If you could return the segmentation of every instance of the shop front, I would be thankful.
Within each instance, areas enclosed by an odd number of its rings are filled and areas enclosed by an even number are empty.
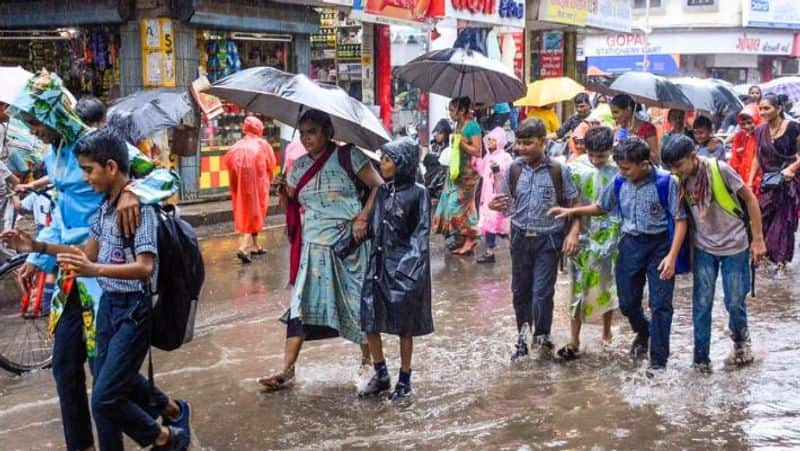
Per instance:
[[[198,64],[201,75],[205,75],[211,83],[244,69],[261,66],[273,67],[284,71],[311,74],[311,36],[317,34],[320,26],[320,15],[310,7],[240,0],[227,2],[196,0],[183,5],[180,11],[181,18],[195,30],[195,43],[199,59]],[[200,124],[200,147],[197,189],[200,198],[228,194],[229,184],[228,174],[222,164],[222,158],[231,145],[243,137],[242,126],[245,117],[251,113],[235,105],[223,101],[221,109],[210,115],[202,114]],[[265,124],[264,137],[280,156],[281,145],[279,124],[266,117],[256,114]]]
[[[108,102],[120,96],[120,75],[122,71],[120,56],[120,24],[126,21],[130,14],[130,5],[128,1],[105,0],[80,3],[40,0],[29,1],[5,0],[0,3],[0,66],[20,66],[32,72],[45,68],[59,75],[76,98],[85,95],[91,95]]]
[[[617,73],[633,70],[645,70],[666,75],[680,75],[721,78],[736,84],[764,82],[772,78],[773,63],[779,58],[792,56],[794,35],[792,31],[764,30],[739,30],[713,30],[657,31],[646,35],[642,33],[609,33],[585,36],[580,44],[587,61],[588,70]]]

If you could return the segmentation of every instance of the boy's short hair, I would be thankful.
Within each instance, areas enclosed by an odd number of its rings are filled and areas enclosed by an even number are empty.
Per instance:
[[[597,152],[595,153],[610,151],[613,146],[613,133],[610,128],[602,126],[597,126],[589,129],[586,133],[584,139],[587,152]]]
[[[574,97],[573,101],[576,105],[581,103],[585,103],[590,104],[590,99],[588,93],[584,92],[581,92]]]
[[[701,128],[707,129],[709,130],[713,130],[713,124],[710,118],[703,116],[699,116],[694,120],[693,127],[694,129]]]
[[[539,118],[532,117],[526,119],[520,123],[516,132],[516,139],[543,138],[547,136],[545,125]]]
[[[82,121],[87,124],[96,124],[102,121],[106,118],[106,107],[102,101],[95,97],[91,96],[84,96],[79,99],[75,107],[75,112]]]
[[[79,141],[75,149],[75,155],[86,157],[101,165],[105,165],[109,161],[113,159],[121,172],[127,173],[129,169],[129,156],[127,146],[124,140],[108,127],[103,127],[87,135],[83,140]]]
[[[650,160],[650,149],[647,143],[640,137],[630,137],[620,141],[614,149],[613,154],[613,158],[615,162],[628,162],[637,164]]]
[[[689,155],[695,151],[695,145],[693,140],[684,135],[676,135],[669,139],[662,150],[661,157],[665,165],[670,166]]]

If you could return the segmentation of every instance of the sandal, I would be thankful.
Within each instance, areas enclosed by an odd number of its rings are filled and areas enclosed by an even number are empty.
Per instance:
[[[258,383],[264,387],[264,391],[268,392],[277,391],[291,387],[294,381],[294,374],[288,375],[283,372],[267,377],[258,378]]]
[[[252,255],[263,255],[267,253],[266,249],[260,248],[256,250],[249,253]]]
[[[728,360],[734,365],[738,367],[745,366],[750,364],[754,362],[754,357],[752,351],[751,345],[749,341],[735,343],[733,352],[731,354],[726,360]]]
[[[490,263],[494,263],[496,262],[495,255],[493,254],[485,253],[482,255],[477,257],[476,259],[476,263],[481,264]]]
[[[243,251],[239,250],[236,255],[239,260],[244,264],[248,264],[252,262],[251,258]]]
[[[557,355],[564,361],[571,361],[579,358],[580,354],[578,349],[571,344],[568,344],[563,347],[557,351]]]
[[[474,249],[477,247],[478,243],[477,241],[473,241],[473,243],[466,249],[464,249],[464,246],[456,250],[452,251],[453,256],[454,255],[465,256],[472,256],[474,253]]]

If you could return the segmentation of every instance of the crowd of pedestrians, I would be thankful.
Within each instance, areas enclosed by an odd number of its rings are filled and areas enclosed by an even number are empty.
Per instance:
[[[730,152],[713,119],[697,114],[690,125],[684,111],[668,111],[668,129],[659,142],[657,128],[629,95],[611,97],[606,112],[584,92],[574,98],[575,113],[561,126],[552,107],[526,111],[524,119],[514,109],[498,104],[483,129],[469,97],[452,99],[447,118],[436,125],[425,161],[428,173],[421,177],[422,148],[409,137],[383,144],[377,165],[354,146],[334,141],[335,130],[330,115],[310,108],[300,116],[292,166],[280,174],[273,150],[262,138],[263,124],[253,116],[244,120],[245,137],[230,149],[224,160],[230,174],[235,231],[243,236],[236,256],[244,263],[264,251],[257,241],[267,210],[270,185],[275,188],[286,211],[292,293],[283,321],[286,328],[283,368],[257,380],[268,391],[290,388],[304,341],[342,337],[360,346],[363,364],[372,364],[372,379],[358,390],[360,398],[387,394],[391,402],[411,398],[414,338],[433,333],[430,234],[442,234],[454,258],[473,256],[478,264],[496,263],[498,240],[509,240],[515,333],[511,361],[517,361],[531,354],[568,361],[581,357],[581,325],[602,317],[602,345],[612,346],[612,314],[618,308],[635,334],[629,354],[649,358],[648,375],[658,374],[669,362],[675,274],[692,274],[695,370],[710,373],[711,308],[720,271],[732,342],[730,365],[745,365],[753,362],[746,306],[755,266],[767,257],[775,266],[775,277],[783,277],[793,256],[800,204],[797,174],[800,164],[800,124],[785,117],[782,99],[759,93],[736,117]],[[155,204],[173,195],[179,183],[103,124],[105,108],[94,98],[70,106],[58,76],[41,72],[8,110],[51,148],[44,159],[45,175],[23,182],[0,162],[0,188],[27,192],[52,183],[59,194],[36,236],[9,229],[0,236],[11,248],[31,253],[20,277],[28,288],[37,270],[49,274],[47,307],[54,340],[54,373],[68,450],[94,450],[93,418],[101,450],[123,449],[123,434],[152,449],[185,450],[191,445],[190,403],[167,395],[139,372],[150,346],[151,288],[158,283],[159,251]],[[572,287],[565,307],[571,320],[569,340],[559,348],[552,338],[555,289],[561,261],[568,258]],[[400,360],[394,389],[382,346],[384,334],[399,336]],[[553,140],[569,140],[562,156],[549,152]],[[94,379],[89,400],[84,365],[88,362]],[[160,177],[159,189],[137,189],[152,177]],[[37,210],[16,200],[14,208]],[[648,295],[649,316],[644,309],[645,285]],[[440,190],[433,190],[433,180],[443,180]]]

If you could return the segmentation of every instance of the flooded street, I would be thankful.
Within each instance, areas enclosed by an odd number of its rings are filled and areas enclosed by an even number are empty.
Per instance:
[[[509,360],[515,338],[507,241],[501,241],[496,266],[475,265],[472,260],[445,255],[440,238],[433,241],[433,304],[436,333],[415,341],[413,385],[417,396],[410,405],[396,406],[377,400],[359,400],[354,389],[360,354],[357,346],[339,339],[307,344],[299,358],[296,388],[272,394],[261,394],[256,378],[281,368],[285,328],[277,320],[287,306],[289,294],[286,290],[288,251],[281,228],[269,232],[268,254],[243,267],[235,260],[236,238],[225,236],[204,240],[207,275],[194,342],[175,352],[155,354],[156,380],[166,393],[192,401],[194,450],[339,449],[363,448],[374,449],[698,449],[799,448],[800,440],[800,314],[794,277],[780,283],[757,278],[758,299],[750,300],[748,314],[757,363],[740,371],[726,368],[722,361],[732,348],[719,284],[712,331],[713,375],[701,376],[692,371],[691,289],[687,279],[682,279],[676,292],[670,363],[666,373],[649,380],[627,354],[633,335],[626,320],[616,313],[612,349],[601,350],[599,324],[584,327],[581,359],[567,364],[531,359],[512,365]],[[55,387],[49,370],[18,377],[0,373],[0,450],[64,449]],[[558,348],[566,342],[569,330],[564,299],[570,289],[563,274],[558,281],[553,338]],[[393,383],[399,366],[398,339],[386,336],[384,343]]]

